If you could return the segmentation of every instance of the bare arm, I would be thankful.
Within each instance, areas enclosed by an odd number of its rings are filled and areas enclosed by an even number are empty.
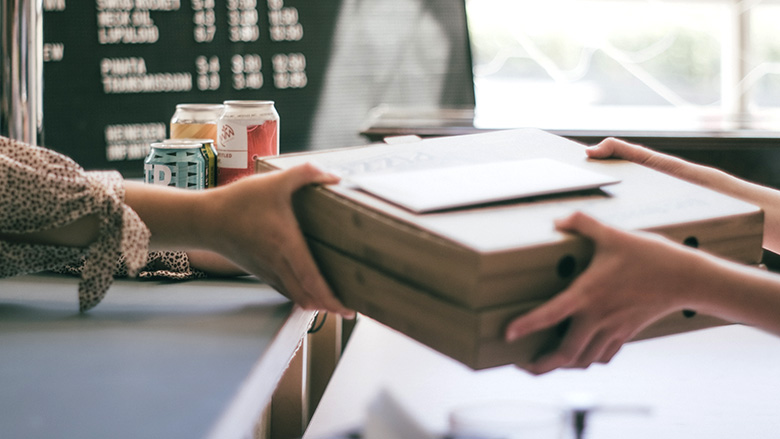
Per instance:
[[[98,238],[98,216],[95,214],[90,214],[82,217],[73,222],[62,227],[35,232],[19,234],[5,233],[0,232],[0,239],[11,242],[62,246],[73,247],[86,247]]]
[[[222,264],[229,262],[246,272],[259,276],[287,295],[304,308],[325,310],[351,317],[355,314],[343,306],[336,298],[322,277],[309,251],[292,210],[291,199],[293,193],[307,184],[335,183],[338,179],[307,164],[289,170],[248,177],[228,185],[203,191],[190,191],[130,182],[126,187],[126,203],[136,211],[152,232],[151,247],[184,250],[200,250],[215,253],[221,257],[210,260]],[[194,255],[205,256],[202,251]],[[230,269],[229,264],[221,266]]]
[[[764,247],[780,254],[780,191],[743,180],[717,169],[693,163],[640,146],[609,137],[595,146],[589,148],[585,151],[589,157],[599,159],[616,158],[628,160],[671,175],[690,182],[701,185],[761,207],[765,214],[764,239]]]
[[[589,267],[566,289],[544,304],[511,322],[506,331],[507,340],[513,340],[569,320],[569,328],[561,344],[555,351],[542,355],[531,364],[519,365],[538,375],[562,367],[586,367],[595,362],[607,362],[617,353],[621,346],[650,324],[671,313],[687,309],[764,329],[780,336],[780,276],[759,269],[730,262],[678,244],[656,235],[618,230],[603,224],[585,214],[577,213],[556,224],[563,231],[580,234],[593,240],[596,246],[594,257]]]
[[[583,214],[575,214],[558,222],[557,227],[562,231],[580,234],[595,241],[596,251],[590,265],[568,288],[540,307],[514,320],[507,328],[506,337],[510,341],[569,320],[569,329],[562,343],[555,351],[542,355],[532,363],[521,366],[535,373],[544,373],[560,367],[586,367],[595,362],[608,362],[622,346],[644,328],[666,315],[685,309],[693,309],[701,313],[754,326],[780,335],[780,276],[761,270],[729,262],[711,255],[679,245],[655,235],[618,230],[605,225]],[[780,248],[780,192],[742,180],[716,169],[692,163],[639,146],[615,139],[606,140],[586,150],[588,157],[599,159],[616,158],[628,160],[743,200],[761,207],[765,213],[764,247],[777,252]]]
[[[219,254],[205,250],[189,250],[186,252],[191,267],[204,272],[212,276],[218,276],[231,277],[248,275],[248,273],[235,264],[229,259]]]
[[[340,303],[322,277],[309,251],[292,210],[291,199],[293,193],[307,184],[335,183],[338,179],[309,165],[303,165],[289,170],[248,177],[229,185],[203,191],[195,191],[151,185],[137,182],[125,182],[125,203],[135,211],[151,231],[151,248],[163,250],[184,250],[190,253],[193,266],[213,273],[229,275],[250,273],[259,276],[305,308],[325,310],[351,317],[355,314]],[[99,226],[97,215],[87,215],[62,227],[32,233],[0,234],[0,239],[15,242],[81,247],[86,247],[96,240]]]

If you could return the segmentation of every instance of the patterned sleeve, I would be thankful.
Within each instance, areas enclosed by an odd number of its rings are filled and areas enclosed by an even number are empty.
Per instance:
[[[0,239],[0,251],[4,255],[0,262],[0,277],[50,270],[84,259],[79,288],[79,306],[81,311],[89,310],[101,301],[112,282],[117,262],[123,257],[129,274],[133,275],[146,263],[150,232],[138,215],[124,203],[124,181],[117,172],[86,172],[72,160],[53,151],[0,137],[0,235],[11,235],[36,232],[64,226],[86,215],[97,215],[99,222],[98,238],[86,248],[74,248],[21,243]]]
[[[138,270],[136,275],[139,279],[150,280],[159,279],[179,281],[205,278],[209,276],[206,272],[193,268],[190,263],[188,254],[183,251],[153,251],[148,253],[145,264]],[[80,276],[84,269],[86,259],[82,257],[75,261],[51,270],[58,273]],[[117,262],[114,273],[114,278],[124,278],[132,275],[127,264],[126,258],[122,257]]]

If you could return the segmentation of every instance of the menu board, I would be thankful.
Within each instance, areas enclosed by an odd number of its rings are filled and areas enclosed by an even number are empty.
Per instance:
[[[44,0],[44,94],[43,145],[67,154],[88,169],[118,169],[127,177],[140,177],[150,143],[169,137],[169,122],[177,103],[221,103],[226,100],[273,100],[280,115],[282,152],[350,146],[362,140],[356,135],[370,107],[385,103],[424,105],[474,105],[463,0],[431,2],[424,0],[374,0],[368,3],[354,0],[104,0],[88,1]],[[454,76],[462,82],[449,89]]]

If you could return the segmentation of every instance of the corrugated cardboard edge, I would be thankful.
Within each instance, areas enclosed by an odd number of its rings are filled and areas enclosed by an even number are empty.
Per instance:
[[[503,339],[506,325],[518,316],[538,306],[540,302],[528,302],[486,310],[473,310],[446,301],[394,277],[368,266],[325,244],[310,239],[310,247],[324,275],[345,305],[382,323],[476,370],[518,363],[527,363],[541,351],[556,346],[560,339],[560,333],[555,329],[543,331],[510,344]],[[695,313],[681,312],[667,316],[642,331],[634,340],[641,340],[728,324],[725,320]]]

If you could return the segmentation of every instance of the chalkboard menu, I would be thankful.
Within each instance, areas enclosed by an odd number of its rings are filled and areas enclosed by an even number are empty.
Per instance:
[[[281,150],[286,152],[347,146],[366,142],[357,135],[369,109],[380,104],[465,106],[474,105],[463,0],[455,0],[167,0],[104,0],[88,1],[44,0],[44,145],[67,154],[88,169],[118,169],[127,177],[139,177],[150,143],[168,137],[168,125],[177,103],[221,103],[228,99],[274,100],[281,119]]]

